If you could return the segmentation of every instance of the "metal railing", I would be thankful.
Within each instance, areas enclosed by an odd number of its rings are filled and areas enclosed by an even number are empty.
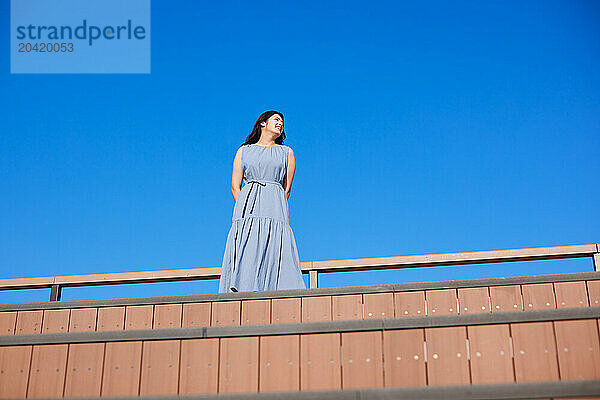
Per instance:
[[[309,288],[318,288],[318,277],[320,273],[376,270],[442,266],[452,266],[493,263],[592,257],[595,271],[600,271],[600,244],[587,244],[585,245],[576,245],[483,251],[370,258],[301,262],[301,270],[309,273]],[[220,266],[200,268],[97,274],[25,278],[0,279],[0,290],[10,290],[51,288],[50,301],[60,301],[61,289],[65,287],[74,287],[127,284],[169,282],[198,280],[219,279],[221,270]]]

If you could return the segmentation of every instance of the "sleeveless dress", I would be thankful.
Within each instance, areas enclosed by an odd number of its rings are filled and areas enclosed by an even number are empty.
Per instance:
[[[232,224],[228,234],[223,259],[218,293],[253,291],[293,289],[306,289],[302,276],[295,239],[289,223],[288,204],[283,184],[287,171],[289,147],[284,145],[266,146],[250,144],[242,146],[242,167],[245,184],[237,198],[233,211]]]

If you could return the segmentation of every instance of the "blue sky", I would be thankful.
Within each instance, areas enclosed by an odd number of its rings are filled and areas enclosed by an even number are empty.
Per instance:
[[[9,1],[0,2],[0,147],[0,278],[26,277],[220,266],[233,211],[230,183],[233,157],[260,113],[271,108],[285,113],[286,144],[294,149],[298,166],[289,201],[290,219],[301,261],[423,254],[593,243],[600,242],[598,212],[600,157],[600,4],[594,1],[403,2],[306,2],[292,6],[279,2],[209,3],[152,0],[151,74],[10,74],[9,43]],[[321,286],[334,286],[582,271],[593,270],[591,260],[581,259],[460,267],[322,275]],[[63,299],[75,299],[217,292],[218,281],[171,284],[64,289]],[[48,289],[0,293],[0,302],[44,301],[48,296]]]

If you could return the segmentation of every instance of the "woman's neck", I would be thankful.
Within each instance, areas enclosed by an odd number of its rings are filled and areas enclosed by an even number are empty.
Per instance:
[[[262,141],[260,140],[255,143],[258,145],[259,145],[267,147],[271,147],[276,145],[278,144],[273,141],[264,140]]]

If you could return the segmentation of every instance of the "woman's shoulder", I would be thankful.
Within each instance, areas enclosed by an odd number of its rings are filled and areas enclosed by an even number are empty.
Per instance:
[[[293,152],[292,148],[286,145],[281,145],[284,150],[285,150],[286,154],[290,155],[291,152],[292,156],[294,152]]]

